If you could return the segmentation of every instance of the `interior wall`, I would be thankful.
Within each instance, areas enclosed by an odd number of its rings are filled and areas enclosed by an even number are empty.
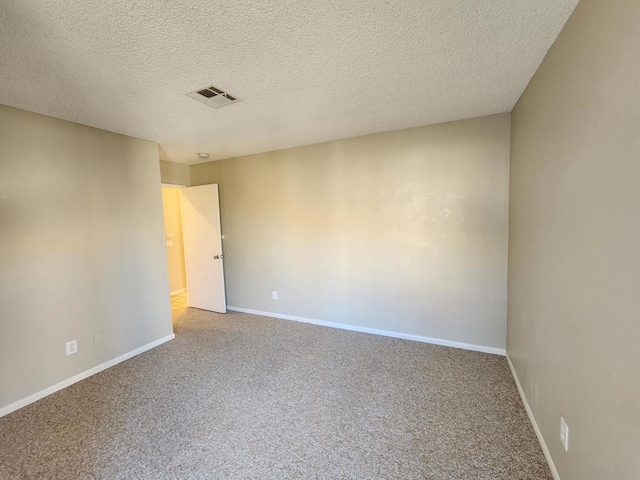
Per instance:
[[[562,480],[640,479],[640,350],[637,343],[640,336],[640,160],[640,64],[637,57],[640,40],[640,3],[636,0],[581,1],[512,113],[512,143],[509,269],[508,352]],[[568,453],[563,448],[559,439],[561,415],[570,428]]]
[[[185,268],[181,210],[180,199],[180,188],[162,187],[162,195],[167,258],[170,292],[177,292],[186,288],[186,272]]]
[[[161,183],[167,184],[185,186],[191,186],[189,166],[163,160],[159,161],[160,167]]]
[[[0,333],[0,409],[98,365],[172,334],[172,326],[165,251],[157,144],[7,107],[0,106]],[[66,357],[65,342],[78,340],[78,353]],[[94,346],[95,332],[102,332],[102,343]]]
[[[225,259],[225,272],[228,304],[232,306],[504,349],[506,338],[506,297],[508,193],[510,114],[500,115],[356,138],[191,166],[192,185],[219,183]],[[278,291],[278,301],[272,300],[272,291]]]

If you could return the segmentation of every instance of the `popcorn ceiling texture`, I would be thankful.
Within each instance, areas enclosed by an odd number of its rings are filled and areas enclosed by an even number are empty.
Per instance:
[[[162,159],[184,163],[198,163],[197,151],[208,151],[214,160],[368,134],[510,111],[574,8],[578,0],[487,0],[476,2],[456,0],[361,0],[356,2],[307,0],[258,2],[242,0],[160,2],[156,0],[65,1],[9,0],[0,4],[0,103],[108,130],[160,142]],[[216,110],[188,98],[183,94],[212,83],[244,101]]]
[[[0,419],[0,476],[3,480],[44,479],[143,479],[186,480],[225,479],[552,480],[504,357],[238,313],[222,315],[188,308],[177,320],[175,340],[98,374]]]

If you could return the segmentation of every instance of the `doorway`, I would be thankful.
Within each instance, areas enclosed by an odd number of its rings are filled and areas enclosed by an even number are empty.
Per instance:
[[[164,215],[165,237],[171,301],[172,315],[174,322],[179,318],[188,306],[187,282],[184,252],[184,243],[182,227],[181,198],[180,190],[183,187],[163,185],[162,190],[163,211]]]
[[[226,300],[224,280],[224,273],[218,185],[214,184],[189,187],[162,184],[162,193],[168,268],[171,297],[172,316],[175,324],[188,307],[192,307],[226,314]]]

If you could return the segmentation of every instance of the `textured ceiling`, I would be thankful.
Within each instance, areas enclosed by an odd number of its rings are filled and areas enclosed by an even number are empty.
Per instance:
[[[197,151],[209,152],[213,160],[368,134],[510,111],[574,8],[578,0],[324,0],[265,0],[171,1],[149,0],[3,0],[0,5],[0,103],[108,130],[160,142],[162,158],[183,163],[198,163]],[[216,110],[183,95],[213,83],[243,101]]]

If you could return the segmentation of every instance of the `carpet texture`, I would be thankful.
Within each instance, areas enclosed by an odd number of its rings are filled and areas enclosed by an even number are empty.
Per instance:
[[[222,315],[188,308],[176,320],[176,339],[87,379],[0,419],[0,479],[396,479],[553,480],[503,357],[238,313]]]

